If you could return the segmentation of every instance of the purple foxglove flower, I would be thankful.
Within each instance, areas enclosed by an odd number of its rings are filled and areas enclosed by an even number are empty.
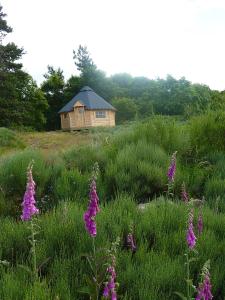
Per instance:
[[[109,290],[108,285],[106,285],[103,292],[103,297],[108,298],[109,296]]]
[[[117,295],[115,291],[113,291],[111,295],[111,300],[117,300]]]
[[[39,213],[39,211],[37,207],[36,209],[35,192],[35,187],[36,185],[33,179],[32,173],[32,169],[33,167],[31,164],[28,168],[27,175],[27,184],[25,193],[23,198],[23,202],[22,205],[23,209],[22,213],[21,218],[23,221],[29,221],[32,217],[34,215]]]
[[[175,152],[174,152],[172,156],[170,165],[168,169],[167,175],[169,182],[174,182],[175,175],[176,169],[176,155],[177,151]]]
[[[127,236],[127,243],[132,252],[135,252],[136,250],[136,246],[132,232],[131,234],[130,232]]]
[[[181,189],[181,195],[182,199],[185,203],[189,202],[189,196],[186,190],[185,183],[183,183]]]
[[[100,210],[98,205],[99,199],[96,190],[96,184],[95,180],[92,180],[90,187],[89,200],[89,205],[87,211],[84,213],[83,218],[85,222],[85,227],[88,233],[93,237],[95,237],[97,233],[95,218],[97,214]]]
[[[211,290],[212,286],[211,286],[209,274],[206,274],[204,279],[203,283],[201,283],[197,289],[197,295],[195,299],[196,300],[209,300],[213,299],[213,294],[212,296]]]
[[[191,210],[189,214],[188,229],[186,238],[187,242],[189,248],[192,249],[194,248],[196,243],[196,239],[197,239],[194,233],[193,226],[193,210]]]
[[[198,218],[198,222],[197,226],[198,228],[198,234],[201,235],[203,230],[203,222],[202,213],[200,213]]]
[[[109,279],[105,286],[103,293],[103,297],[108,298],[108,300],[111,295],[111,300],[117,300],[117,296],[115,288],[116,288],[115,277],[116,279],[116,274],[115,270],[113,266],[111,266],[107,268],[107,272],[109,275]]]

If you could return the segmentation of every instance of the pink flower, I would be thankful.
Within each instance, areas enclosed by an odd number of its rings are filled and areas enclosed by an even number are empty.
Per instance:
[[[189,248],[192,249],[195,247],[197,237],[196,239],[196,237],[193,230],[193,209],[192,209],[189,214],[188,229],[186,239],[187,239],[187,243]]]
[[[109,278],[108,281],[105,286],[103,293],[103,297],[108,298],[109,298],[111,294],[111,300],[117,300],[116,287],[116,281],[115,283],[116,274],[115,270],[113,266],[111,266],[107,268],[107,273],[109,274]]]
[[[177,151],[175,152],[174,152],[172,156],[170,165],[168,169],[167,175],[169,182],[173,182],[174,180],[176,169],[176,155]]]
[[[89,200],[89,204],[88,209],[84,214],[83,218],[85,222],[85,227],[88,233],[93,237],[95,237],[97,233],[95,218],[97,214],[100,210],[98,205],[99,199],[96,190],[96,183],[94,179],[93,179],[90,186]]]
[[[209,274],[206,274],[204,279],[202,283],[201,283],[197,289],[197,295],[195,299],[196,300],[211,300],[213,297],[211,291],[212,286],[211,286]]]
[[[185,183],[183,183],[181,189],[181,195],[182,199],[185,203],[189,202],[189,196],[186,190]]]
[[[35,187],[36,185],[33,179],[32,172],[33,165],[31,163],[28,168],[27,175],[27,184],[25,194],[24,193],[23,201],[22,205],[23,209],[22,213],[21,218],[23,221],[29,221],[32,217],[34,215],[39,213],[39,211],[37,207],[36,209],[35,192]]]
[[[132,233],[129,233],[127,236],[127,243],[132,252],[135,252],[136,250],[136,245],[134,239],[134,237]]]

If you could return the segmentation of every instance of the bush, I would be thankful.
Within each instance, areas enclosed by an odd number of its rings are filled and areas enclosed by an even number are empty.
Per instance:
[[[151,202],[144,210],[137,209],[136,203],[129,196],[121,195],[109,204],[101,205],[101,211],[97,217],[97,236],[95,240],[97,249],[108,247],[119,236],[121,241],[116,263],[117,279],[120,284],[118,292],[122,299],[136,299],[144,300],[159,298],[163,300],[178,298],[174,295],[175,291],[185,292],[185,259],[183,254],[186,250],[186,230],[187,210],[183,204],[176,204],[165,199]],[[1,277],[0,294],[8,297],[3,299],[31,299],[40,289],[40,296],[33,299],[56,299],[57,295],[61,299],[87,299],[84,295],[80,293],[80,289],[85,285],[85,276],[90,274],[90,270],[85,259],[81,259],[83,253],[91,253],[91,239],[85,231],[82,217],[84,210],[75,202],[71,203],[67,202],[59,205],[57,209],[45,215],[39,217],[39,225],[41,229],[37,237],[37,260],[39,265],[46,261],[42,266],[40,275],[43,283],[33,287],[29,275],[23,270],[16,266],[7,270],[0,268]],[[225,223],[225,218],[223,214],[216,214],[204,207],[203,211],[204,229],[203,234],[198,239],[196,249],[199,254],[199,260],[193,263],[191,275],[194,279],[194,285],[199,280],[198,275],[204,262],[211,258],[211,274],[214,298],[220,300],[225,293],[224,283],[225,273],[224,267],[225,257],[223,250],[225,241],[224,227]],[[26,224],[16,222],[5,219],[1,221],[0,250],[2,254],[2,259],[6,259],[11,262],[13,253],[14,263],[19,264],[29,265],[29,244],[27,240],[29,233]],[[132,255],[126,245],[126,238],[131,223],[134,223],[134,234],[137,245],[137,253]],[[197,210],[195,210],[195,221],[197,217]]]
[[[142,140],[135,144],[131,144],[126,146],[118,152],[117,157],[108,164],[105,175],[105,180],[106,188],[110,195],[114,195],[118,192],[128,192],[135,196],[136,199],[141,202],[146,201],[148,198],[165,190],[166,186],[166,171],[168,163],[168,157],[161,147],[153,144],[149,144],[146,140]]]
[[[203,115],[195,117],[190,120],[190,139],[192,147],[196,149],[197,153],[200,155],[206,155],[211,152],[218,151],[225,151],[225,111],[218,111],[214,112],[210,111]]]
[[[83,175],[76,169],[72,169],[74,170],[65,170],[61,175],[61,176],[56,179],[55,183],[54,194],[56,199],[61,200],[68,199],[68,198],[72,199],[73,198],[78,200],[83,198],[83,199],[87,198],[88,192],[89,176],[87,175]]]
[[[64,153],[63,157],[65,161],[67,169],[72,169],[76,168],[82,173],[88,172],[89,174],[92,172],[93,166],[95,162],[98,162],[100,169],[100,170],[104,170],[105,166],[107,162],[107,157],[105,153],[103,148],[100,148],[96,146],[85,146],[81,147],[77,147],[70,150]]]
[[[50,197],[54,189],[54,178],[57,178],[62,170],[62,161],[58,160],[58,164],[56,160],[50,161],[50,159],[45,159],[43,155],[37,151],[30,151],[26,150],[28,151],[18,152],[18,153],[3,157],[0,162],[0,194],[3,199],[7,199],[7,213],[10,209],[10,215],[15,216],[19,216],[21,209],[21,204],[22,200],[26,187],[26,182],[27,178],[26,174],[28,165],[32,161],[34,162],[33,169],[33,176],[35,180],[37,187],[36,191],[36,195],[39,207],[43,208],[50,205],[49,201],[49,197]],[[7,214],[4,211],[0,214]]]
[[[16,147],[23,148],[24,146],[22,142],[20,141],[15,132],[9,129],[2,127],[0,127],[0,147]]]
[[[145,139],[151,144],[155,144],[162,147],[166,152],[171,154],[176,151],[181,155],[187,152],[189,148],[189,136],[188,131],[186,126],[180,122],[175,120],[171,117],[165,118],[167,117],[161,117],[157,116],[142,124],[136,126],[134,130],[134,140]]]

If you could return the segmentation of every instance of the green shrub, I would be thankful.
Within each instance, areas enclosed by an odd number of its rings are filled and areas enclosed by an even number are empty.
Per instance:
[[[190,140],[192,147],[196,149],[197,153],[200,155],[206,155],[211,152],[218,151],[225,151],[225,111],[213,111],[215,112],[210,111],[203,115],[195,117],[190,120]]]
[[[87,198],[88,192],[89,176],[85,175],[83,175],[76,169],[72,169],[74,170],[66,170],[62,172],[61,176],[56,179],[55,183],[54,194],[56,199],[61,200],[70,198],[79,199],[84,198],[82,199]]]
[[[129,144],[119,151],[115,159],[108,164],[105,175],[105,180],[106,188],[110,195],[114,195],[118,192],[128,192],[134,195],[139,201],[143,201],[154,195],[163,191],[166,187],[166,172],[168,164],[168,157],[161,147],[153,144],[149,144],[146,140],[142,140],[135,144]]]
[[[175,291],[185,292],[185,261],[184,254],[186,250],[187,210],[185,205],[172,202],[164,199],[153,201],[143,210],[137,208],[136,202],[127,195],[120,195],[115,201],[101,206],[101,211],[97,216],[97,226],[96,249],[108,247],[119,236],[121,240],[116,265],[117,279],[120,284],[118,292],[122,299],[154,299],[159,298],[163,300],[171,299],[176,300]],[[90,275],[90,270],[86,260],[82,259],[82,255],[91,252],[92,242],[84,228],[84,223],[82,218],[84,211],[77,203],[61,202],[58,208],[42,216],[38,217],[40,229],[37,238],[37,257],[38,265],[42,265],[40,273],[42,283],[38,284],[33,287],[28,273],[18,267],[18,264],[30,265],[30,261],[27,223],[20,223],[6,219],[1,221],[0,250],[2,258],[12,262],[12,252],[14,267],[6,269],[0,268],[0,291],[1,299],[51,299],[55,300],[57,296],[61,299],[88,299],[79,291],[85,284],[85,275]],[[207,208],[203,208],[204,232],[198,239],[196,248],[199,259],[192,264],[191,272],[195,285],[199,280],[199,275],[202,265],[207,259],[211,259],[211,274],[214,298],[222,300],[225,293],[224,283],[225,273],[224,267],[225,259],[224,251],[225,235],[224,229],[225,219],[224,214],[216,214]],[[134,223],[134,234],[137,245],[137,252],[133,256],[126,246],[126,238],[131,223]],[[195,209],[195,224],[199,212]],[[40,293],[40,297],[36,296]]]
[[[0,127],[0,147],[23,147],[23,143],[17,137],[15,132],[9,129],[2,127]]]
[[[225,179],[223,179],[216,177],[211,177],[206,183],[205,190],[205,194],[207,198],[214,198],[214,199],[218,197],[219,196],[223,196],[225,193]]]
[[[182,161],[178,160],[177,166],[178,164],[175,180],[175,194],[179,197],[181,197],[181,187],[183,183],[185,183],[186,189],[190,196],[190,197],[197,198],[195,197],[202,198],[205,194],[205,184],[207,180],[210,173],[208,167],[200,164],[189,165],[183,166]]]
[[[189,138],[188,132],[186,127],[182,123],[175,120],[171,118],[160,117],[156,117],[142,124],[137,125],[134,131],[134,135],[136,140],[140,139],[146,139],[149,143],[158,145],[162,147],[166,151],[171,154],[175,151],[178,151],[179,154],[183,154],[183,152],[186,152],[188,148]]]
[[[67,169],[72,169],[77,168],[81,173],[88,172],[89,174],[92,172],[93,166],[95,162],[98,162],[100,169],[100,170],[104,170],[105,166],[107,162],[107,157],[103,149],[96,146],[91,146],[93,147],[87,146],[83,146],[81,147],[77,147],[70,150],[64,153],[63,157],[65,161]]]
[[[33,176],[37,186],[36,191],[36,195],[39,207],[44,209],[46,207],[51,207],[50,203],[45,202],[50,202],[49,198],[53,193],[54,186],[54,182],[59,175],[63,170],[63,166],[62,162],[59,158],[58,161],[52,157],[52,160],[44,158],[43,154],[37,151],[30,151],[26,150],[28,151],[18,152],[18,153],[3,157],[0,162],[0,198],[7,199],[7,207],[5,207],[5,211],[1,212],[1,214],[6,215],[10,210],[10,215],[14,216],[18,216],[20,213],[22,200],[26,187],[27,176],[26,175],[28,165],[32,161],[34,162],[33,171]]]

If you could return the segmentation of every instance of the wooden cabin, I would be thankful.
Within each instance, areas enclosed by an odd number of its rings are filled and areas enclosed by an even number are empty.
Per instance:
[[[90,87],[86,86],[81,89],[79,93],[59,111],[60,116],[61,120],[61,126],[62,130],[74,130],[99,126],[115,126],[115,113],[116,109],[110,104],[101,97],[94,92]]]

